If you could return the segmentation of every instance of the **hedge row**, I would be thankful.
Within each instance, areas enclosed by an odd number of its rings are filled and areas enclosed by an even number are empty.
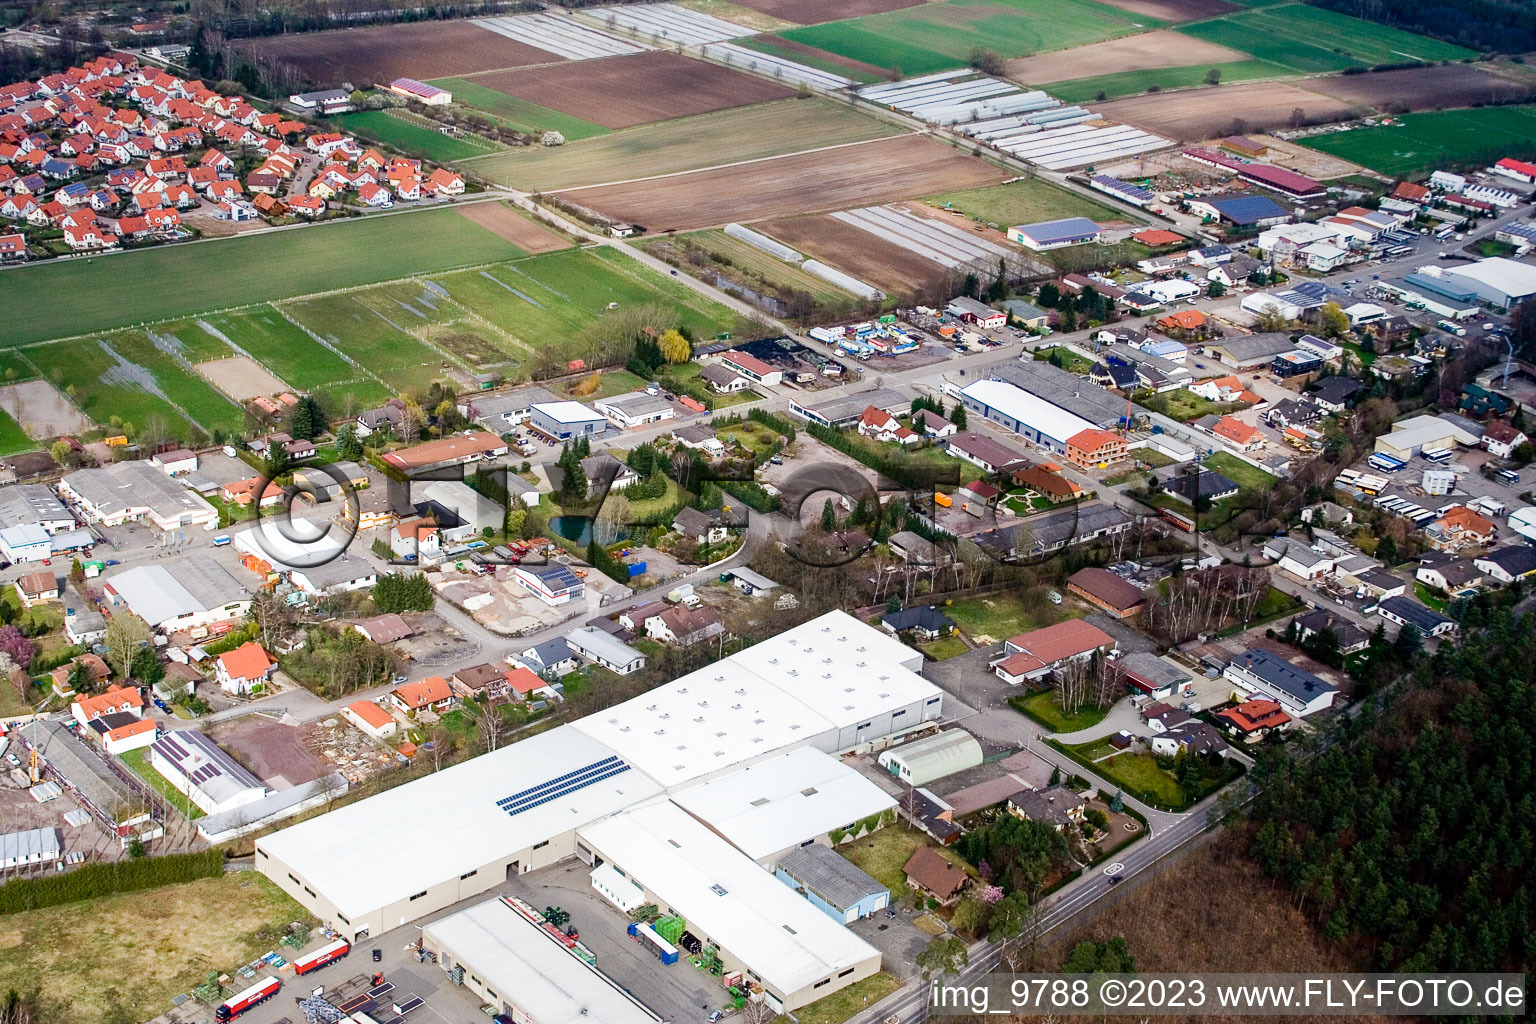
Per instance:
[[[778,497],[769,493],[761,485],[754,482],[730,480],[721,480],[717,482],[721,489],[760,513],[771,513],[779,510],[780,502]]]
[[[0,914],[25,911],[222,875],[224,871],[224,859],[221,851],[211,849],[200,852],[131,859],[110,863],[89,864],[64,873],[36,878],[13,880],[0,886]]]

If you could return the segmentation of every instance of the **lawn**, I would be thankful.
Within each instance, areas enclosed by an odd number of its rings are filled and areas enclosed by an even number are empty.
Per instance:
[[[621,307],[650,304],[664,306],[698,338],[708,338],[735,325],[736,314],[704,298],[686,286],[650,272],[626,256],[606,249],[569,250],[434,279],[452,299],[539,351],[567,351],[580,339],[581,331],[605,315],[611,302]]]
[[[821,99],[787,99],[629,128],[555,148],[535,147],[478,159],[471,165],[477,174],[490,180],[532,190],[570,187],[699,169],[729,162],[779,156],[813,148],[894,136],[901,131],[845,105]]]
[[[1240,403],[1218,403],[1202,397],[1184,389],[1139,396],[1135,400],[1138,405],[1181,422],[1188,422],[1208,414],[1223,414],[1240,411],[1248,407]]]
[[[35,449],[37,445],[8,413],[0,409],[0,456],[8,456]]]
[[[558,130],[568,142],[608,134],[607,128],[519,98],[462,78],[447,78],[427,83],[452,91],[455,102],[484,112],[511,129],[531,135],[538,135],[547,130]]]
[[[1084,705],[1070,712],[1062,708],[1052,690],[1045,690],[1026,697],[1022,696],[1010,698],[1008,704],[1028,717],[1046,726],[1056,733],[1068,733],[1092,727],[1104,719],[1108,710]]]
[[[920,649],[935,660],[941,661],[967,653],[970,649],[959,636],[951,636],[921,644]]]
[[[361,219],[206,242],[159,247],[109,256],[25,266],[5,272],[7,317],[0,327],[0,345],[11,346],[222,309],[523,256],[521,250],[449,209]]]
[[[604,370],[596,372],[600,375],[598,386],[591,391],[581,390],[578,394],[578,388],[591,378],[591,374],[578,378],[563,386],[562,390],[568,395],[582,401],[590,401],[635,391],[646,387],[648,382],[627,370]]]
[[[796,1018],[800,1024],[840,1024],[872,1004],[887,996],[901,986],[893,976],[882,971],[859,981],[797,1010]]]
[[[1185,34],[1307,73],[1339,71],[1347,68],[1416,60],[1424,61],[1457,60],[1477,56],[1472,50],[1305,4],[1289,4],[1245,11],[1179,28]]]
[[[1221,73],[1221,83],[1230,84],[1243,81],[1293,76],[1295,72],[1286,67],[1265,60],[1248,60],[1190,67],[1126,71],[1041,85],[1041,89],[1069,104],[1108,100],[1145,93],[1154,86],[1163,91],[1207,85],[1207,75],[1213,68]]]
[[[1207,469],[1218,472],[1232,480],[1244,489],[1266,489],[1274,486],[1278,482],[1274,476],[1226,452],[1217,452],[1205,457],[1201,464]]]
[[[203,322],[260,362],[277,377],[292,387],[307,390],[323,385],[353,379],[366,372],[347,363],[343,358],[316,342],[299,327],[288,320],[273,306],[265,305],[252,309],[206,317]],[[211,337],[204,328],[194,323],[190,331],[176,331],[177,336],[185,340],[194,332]]]
[[[1395,125],[1358,128],[1298,140],[1304,145],[1395,177],[1419,178],[1436,168],[1482,167],[1498,157],[1536,158],[1536,105],[1447,110],[1403,115]]]
[[[1012,593],[1000,593],[994,595],[953,602],[942,609],[972,639],[981,636],[988,636],[999,642],[1009,637],[1061,621],[1070,616],[1063,607],[1049,603],[1042,594],[1033,594],[1028,607],[1023,595]]]
[[[981,47],[1007,58],[1074,47],[1160,26],[1159,20],[1088,0],[950,0],[906,9],[784,31],[781,37],[872,65],[897,70],[906,75],[918,75],[965,66],[972,48]]]
[[[1422,582],[1414,582],[1414,596],[1423,604],[1439,612],[1445,612],[1446,600],[1442,593],[1433,590]]]
[[[784,439],[781,434],[756,421],[746,420],[742,422],[722,425],[711,423],[724,443],[738,443],[753,452],[760,463],[770,457],[778,443]]]
[[[1122,215],[1102,204],[1041,179],[1032,179],[929,197],[926,201],[937,206],[955,209],[976,220],[1005,228],[1012,225],[1080,215],[1098,221],[1120,220]]]
[[[1061,368],[1075,374],[1087,374],[1092,368],[1094,362],[1063,346],[1055,346],[1048,349],[1037,350],[1034,356],[1034,360],[1049,362],[1054,355]]]
[[[342,115],[336,119],[345,131],[385,145],[400,152],[440,163],[487,155],[485,143],[474,144],[410,122],[386,111],[365,111]]]
[[[1150,753],[1123,753],[1094,765],[1095,772],[1118,786],[1125,792],[1151,804],[1180,809],[1186,805],[1186,798],[1173,776],[1159,767],[1155,758]]]
[[[60,388],[75,388],[75,399],[87,416],[99,423],[106,423],[113,414],[142,429],[152,417],[164,419],[173,432],[180,432],[186,422],[195,423],[208,433],[217,428],[236,431],[244,425],[244,413],[200,376],[154,345],[143,332],[130,331],[99,338],[73,340],[30,351],[28,356],[48,368]]]
[[[178,790],[159,772],[149,763],[148,748],[139,748],[118,755],[120,760],[132,771],[158,792],[173,806],[191,821],[204,816],[205,812]]]
[[[893,898],[907,891],[904,866],[916,849],[922,846],[934,846],[925,833],[909,827],[903,820],[856,839],[840,844],[835,849],[844,857],[892,891]],[[953,851],[935,847],[947,859],[973,873],[972,869]]]
[[[256,872],[235,872],[219,877],[5,916],[0,924],[0,990],[38,991],[50,1019],[78,1024],[115,1024],[127,1020],[146,1020],[170,1008],[170,999],[203,983],[208,972],[229,973],[277,946],[277,940],[288,923],[313,919],[296,903]]]
[[[197,321],[190,320],[158,327],[153,333],[162,344],[170,343],[172,338],[182,355],[190,362],[199,362],[227,358],[234,353],[224,340],[210,333]]]

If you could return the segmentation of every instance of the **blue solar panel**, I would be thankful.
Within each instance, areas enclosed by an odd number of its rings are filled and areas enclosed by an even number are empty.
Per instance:
[[[514,816],[627,771],[631,767],[616,756],[610,756],[599,761],[529,788],[497,801],[497,806]]]

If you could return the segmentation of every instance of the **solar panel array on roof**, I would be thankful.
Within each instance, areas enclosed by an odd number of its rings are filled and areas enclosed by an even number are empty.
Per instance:
[[[629,770],[630,766],[617,756],[610,756],[497,801],[497,806],[513,816]]]

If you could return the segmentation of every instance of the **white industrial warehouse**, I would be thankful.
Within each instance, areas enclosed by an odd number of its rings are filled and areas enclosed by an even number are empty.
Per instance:
[[[850,934],[833,936],[818,925],[837,926],[753,860],[808,841],[890,807],[889,799],[849,780],[851,770],[825,755],[877,747],[940,717],[943,694],[915,673],[922,656],[894,639],[837,610],[598,714],[538,735],[257,840],[256,867],[315,915],[354,940],[395,928],[490,890],[508,879],[575,855],[590,864],[635,862],[636,880],[709,933],[731,960],[760,980],[771,1002],[793,1009],[878,970],[879,954]],[[802,910],[817,922],[789,933],[775,924],[773,942],[758,943],[749,921],[714,924],[680,864],[675,879],[654,878],[659,861],[650,839],[657,823],[689,836],[688,871],[737,880],[738,891],[754,892],[755,913],[794,917]],[[752,771],[777,760],[803,790],[827,784],[828,797],[817,800],[796,791],[804,813],[784,813],[795,805],[771,770]],[[610,828],[603,821],[650,801],[664,807]],[[697,818],[674,803],[654,800],[672,789]]]

